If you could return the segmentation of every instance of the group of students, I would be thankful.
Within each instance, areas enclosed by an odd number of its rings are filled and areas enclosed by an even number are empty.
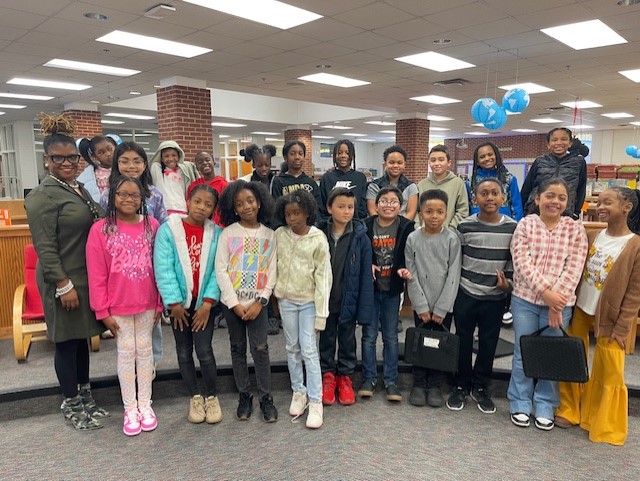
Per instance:
[[[488,388],[506,297],[511,292],[516,344],[508,394],[512,423],[527,428],[533,414],[537,428],[544,430],[578,424],[590,431],[591,440],[622,444],[626,436],[626,391],[623,380],[625,338],[640,303],[640,225],[637,191],[619,188],[602,193],[598,201],[598,215],[609,227],[588,241],[582,224],[572,219],[580,190],[542,168],[555,160],[560,173],[569,159],[569,181],[580,181],[584,163],[568,152],[572,138],[568,129],[555,129],[548,133],[550,156],[535,161],[521,197],[514,177],[505,169],[497,146],[487,141],[474,151],[474,170],[468,185],[449,171],[450,159],[445,146],[434,147],[429,154],[430,175],[416,186],[403,175],[407,154],[399,145],[384,151],[385,174],[368,185],[355,169],[355,149],[348,139],[334,144],[334,169],[324,175],[319,185],[301,170],[306,148],[301,141],[288,142],[283,149],[285,168],[275,177],[265,167],[273,149],[250,146],[244,154],[256,167],[248,180],[240,179],[217,190],[207,180],[184,185],[184,206],[176,201],[164,222],[148,214],[154,186],[179,184],[174,177],[189,170],[177,145],[162,144],[157,154],[161,177],[151,185],[145,152],[133,143],[121,143],[116,149],[109,183],[105,217],[91,226],[86,246],[90,301],[97,318],[117,336],[119,377],[125,411],[123,430],[128,436],[155,429],[158,423],[151,405],[151,384],[154,374],[151,333],[164,307],[170,311],[180,371],[190,393],[188,421],[216,423],[223,419],[216,393],[216,365],[212,347],[214,306],[220,305],[228,326],[233,372],[239,395],[237,419],[248,419],[254,410],[246,353],[248,342],[254,363],[261,413],[267,423],[278,419],[272,396],[267,331],[271,293],[277,298],[286,340],[287,359],[293,394],[288,413],[296,418],[308,411],[306,426],[319,429],[323,422],[323,405],[353,404],[356,397],[351,378],[356,366],[356,323],[362,325],[363,382],[357,394],[364,398],[373,396],[377,385],[376,340],[381,329],[383,342],[383,381],[388,401],[402,401],[398,381],[398,328],[401,297],[406,284],[417,328],[449,329],[453,319],[460,342],[459,367],[446,402],[441,388],[449,381],[445,373],[414,367],[410,404],[462,410],[470,395],[483,413],[496,412]],[[564,386],[559,393],[557,383],[524,377],[518,338],[547,325],[553,328],[568,325],[575,303],[574,327],[588,344],[588,328],[594,324],[598,339],[593,374],[586,387]],[[198,389],[192,352],[194,347],[201,367],[205,390]],[[478,328],[479,354],[472,366],[473,335]],[[523,218],[523,204],[536,212]],[[559,335],[559,329],[548,329],[546,335]]]

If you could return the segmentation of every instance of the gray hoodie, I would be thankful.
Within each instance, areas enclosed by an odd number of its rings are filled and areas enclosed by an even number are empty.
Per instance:
[[[186,212],[186,202],[185,197],[187,187],[200,176],[194,166],[191,162],[185,162],[185,154],[181,147],[174,141],[164,141],[159,145],[158,149],[150,161],[150,171],[153,183],[158,188],[162,194],[167,211],[177,211]],[[177,167],[179,174],[182,179],[181,183],[172,182],[165,178],[165,170],[162,161],[162,151],[167,148],[171,148],[177,151],[179,155],[179,159]]]

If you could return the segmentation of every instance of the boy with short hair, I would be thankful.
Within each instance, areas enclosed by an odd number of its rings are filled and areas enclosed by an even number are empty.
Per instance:
[[[498,211],[504,200],[503,184],[496,178],[486,178],[475,185],[474,197],[480,211],[463,220],[457,228],[462,247],[462,266],[459,290],[454,306],[456,333],[460,339],[459,365],[453,389],[446,403],[450,410],[458,411],[463,409],[469,393],[481,412],[490,414],[497,411],[488,389],[507,294],[511,289],[510,281],[513,271],[510,249],[511,239],[517,223],[507,215],[503,215]],[[472,368],[472,351],[475,327],[478,327],[478,351],[474,366]]]
[[[374,313],[373,322],[362,327],[362,348],[363,382],[358,394],[363,398],[373,397],[377,379],[376,345],[379,324],[382,330],[383,346],[383,379],[388,401],[402,401],[402,395],[397,385],[398,373],[398,329],[400,300],[404,287],[404,281],[410,277],[410,273],[405,267],[404,251],[408,235],[413,231],[413,222],[399,215],[403,199],[401,190],[391,185],[379,189],[375,199],[377,214],[366,219],[367,234],[372,244],[373,256],[372,272],[374,279]]]
[[[408,281],[408,293],[414,312],[415,325],[430,329],[450,329],[453,307],[459,285],[461,260],[460,243],[457,236],[452,230],[445,228],[448,198],[444,191],[437,189],[422,192],[419,201],[420,208],[419,213],[422,224],[421,228],[411,233],[407,239],[405,251],[405,264],[412,277]],[[446,381],[447,373],[413,366],[413,387],[410,394],[410,403],[416,406],[442,407],[445,403],[440,387]]]
[[[432,189],[439,189],[446,193],[448,198],[446,215],[444,226],[455,230],[460,221],[469,215],[469,207],[468,196],[465,184],[463,180],[449,170],[451,166],[451,159],[447,148],[443,145],[436,145],[429,151],[429,166],[431,170],[427,177],[418,183],[418,189],[421,194]]]
[[[326,322],[325,330],[320,333],[319,347],[321,368],[323,375],[323,405],[331,405],[335,403],[337,386],[339,403],[345,405],[355,404],[355,395],[350,377],[356,366],[356,341],[355,334],[356,320],[363,325],[373,322],[373,285],[371,273],[372,259],[371,244],[366,234],[366,229],[362,221],[353,220],[356,202],[354,191],[344,188],[335,188],[330,193],[327,200],[327,210],[331,216],[317,225],[328,238],[333,280],[329,301],[329,315]],[[336,341],[338,345],[338,358],[336,363]]]

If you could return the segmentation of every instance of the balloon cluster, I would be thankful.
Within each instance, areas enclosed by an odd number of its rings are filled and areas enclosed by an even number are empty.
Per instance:
[[[634,145],[630,145],[626,147],[626,154],[632,157],[633,158],[640,159],[640,147],[638,147]]]
[[[492,98],[481,98],[476,101],[471,108],[471,115],[474,121],[481,123],[489,130],[496,130],[504,126],[507,120],[507,111],[517,113],[524,111],[529,106],[530,100],[529,94],[525,90],[518,88],[507,91],[502,100],[502,105],[500,105]]]

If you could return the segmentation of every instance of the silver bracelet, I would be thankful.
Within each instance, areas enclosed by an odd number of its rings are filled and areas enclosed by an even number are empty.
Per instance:
[[[58,298],[68,293],[75,288],[71,280],[69,280],[69,281],[66,285],[62,287],[56,288],[56,292],[55,297]]]

